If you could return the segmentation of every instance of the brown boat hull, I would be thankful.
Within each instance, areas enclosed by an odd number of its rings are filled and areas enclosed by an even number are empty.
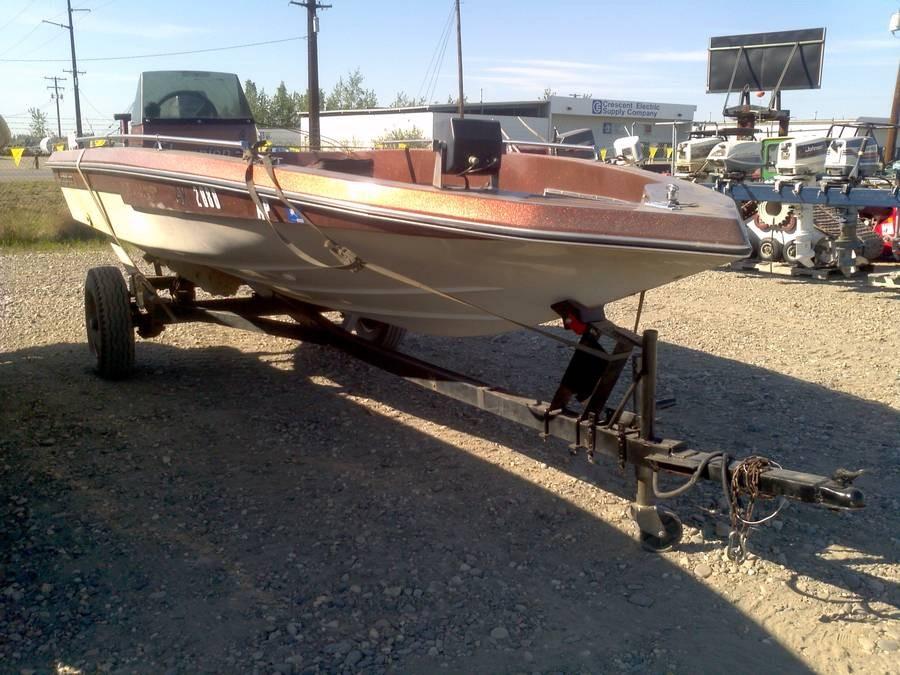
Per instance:
[[[537,324],[555,317],[550,305],[567,298],[588,306],[600,305],[745,256],[749,250],[733,204],[726,198],[690,184],[681,185],[680,198],[699,205],[675,210],[645,203],[671,180],[634,170],[577,160],[530,155],[505,157],[498,192],[433,188],[428,168],[432,153],[401,151],[366,153],[354,159],[371,160],[372,177],[316,167],[326,155],[310,155],[307,166],[277,168],[277,177],[290,202],[291,211],[279,203],[261,166],[255,168],[254,179],[279,232],[277,236],[250,198],[244,181],[245,164],[237,159],[177,151],[167,152],[135,148],[109,148],[57,153],[50,160],[74,217],[111,234],[140,248],[178,270],[212,269],[238,279],[263,292],[274,291],[328,308],[365,316],[425,333],[444,335],[485,335],[515,329],[513,322]],[[309,256],[329,266],[339,262],[323,247],[324,235],[392,276],[366,269],[359,271],[323,269],[309,262]],[[579,196],[541,196],[547,187]],[[282,240],[307,253],[307,260],[297,256]],[[433,288],[459,299],[458,303],[435,294]]]

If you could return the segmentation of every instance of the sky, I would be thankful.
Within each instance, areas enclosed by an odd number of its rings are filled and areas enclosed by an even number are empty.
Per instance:
[[[818,1],[756,0],[750,4],[701,0],[695,2],[578,0],[462,0],[464,84],[468,101],[534,100],[546,90],[604,98],[697,104],[696,119],[720,119],[725,96],[705,94],[706,50],[710,36],[826,26],[827,32],[823,85],[820,90],[784,92],[783,103],[795,119],[888,115],[900,56],[900,39],[888,31],[889,16],[899,8],[897,0]],[[92,10],[75,14],[75,32],[85,129],[100,133],[111,128],[113,113],[130,109],[139,72],[146,70],[213,70],[234,72],[271,92],[283,80],[291,91],[307,89],[306,9],[278,0],[73,0],[73,6]],[[323,0],[333,7],[320,11],[319,56],[320,84],[326,91],[350,71],[359,68],[367,88],[375,89],[380,103],[387,106],[399,91],[443,102],[457,90],[455,36],[452,31],[441,60],[439,47],[452,10],[452,0],[424,0],[394,4],[369,0]],[[0,111],[15,132],[27,130],[29,106],[41,107],[55,127],[56,113],[45,76],[67,77],[60,107],[64,134],[75,126],[72,90],[68,30],[40,22],[44,19],[67,24],[65,0],[0,0]],[[105,60],[118,57],[209,49],[288,39],[274,44],[194,54]]]

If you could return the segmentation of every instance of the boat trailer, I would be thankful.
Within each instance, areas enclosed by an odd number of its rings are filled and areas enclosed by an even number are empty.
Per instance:
[[[554,397],[548,402],[515,394],[419,359],[354,335],[324,315],[330,310],[282,297],[249,296],[197,301],[193,286],[179,277],[163,275],[158,265],[155,276],[146,276],[122,258],[129,273],[128,285],[117,267],[99,267],[89,270],[85,288],[85,311],[89,346],[97,361],[98,374],[111,380],[126,377],[133,367],[135,332],[146,339],[157,336],[171,323],[205,322],[323,345],[327,345],[427,389],[538,431],[542,438],[553,437],[567,442],[573,455],[583,451],[591,462],[600,454],[614,460],[622,470],[633,464],[638,487],[632,509],[643,548],[654,551],[668,550],[682,538],[682,524],[675,513],[656,502],[682,494],[701,480],[720,482],[731,508],[732,530],[727,549],[729,557],[740,562],[746,555],[746,541],[751,527],[771,518],[780,510],[758,521],[752,520],[753,499],[760,497],[799,501],[834,509],[856,509],[864,507],[864,494],[851,483],[860,473],[840,469],[830,478],[786,469],[761,457],[734,458],[723,452],[700,452],[677,440],[661,438],[655,433],[658,331],[635,332],[615,325],[605,317],[602,308],[586,308],[570,301],[553,305],[567,329],[581,336]],[[661,493],[657,476],[663,472],[688,478],[679,488]],[[608,406],[618,381],[630,369],[632,380],[616,406]]]

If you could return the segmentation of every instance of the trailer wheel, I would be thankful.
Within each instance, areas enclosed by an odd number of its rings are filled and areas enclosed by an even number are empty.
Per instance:
[[[96,372],[102,378],[112,380],[123,379],[131,373],[134,363],[134,334],[129,293],[122,274],[116,267],[104,266],[90,269],[87,274],[84,291],[85,317],[88,346],[96,361]]]
[[[770,237],[761,240],[759,246],[759,259],[765,262],[774,262],[782,259],[782,244]]]
[[[343,320],[342,327],[365,341],[373,343],[383,348],[393,350],[397,347],[406,333],[406,329],[353,314],[345,314]]]
[[[683,535],[683,528],[682,523],[678,516],[673,512],[662,507],[657,507],[660,519],[662,522],[666,533],[664,537],[658,537],[652,534],[640,531],[640,541],[641,545],[645,550],[653,552],[660,552],[669,550],[681,540]]]

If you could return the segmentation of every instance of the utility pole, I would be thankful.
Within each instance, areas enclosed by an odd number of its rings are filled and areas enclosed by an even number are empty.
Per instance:
[[[459,117],[464,118],[464,98],[463,75],[461,32],[460,0],[456,0],[455,5],[457,32],[458,77],[458,99]]]
[[[897,78],[896,79],[890,118],[890,126],[888,130],[887,135],[884,153],[884,161],[886,165],[893,161],[897,139],[897,125],[900,124],[900,64],[898,64]]]
[[[68,21],[68,25],[62,24],[47,20],[43,20],[43,22],[69,30],[72,66],[73,85],[75,108],[76,136],[80,137],[83,135],[82,131],[78,76],[79,72],[77,68],[74,33],[73,12],[89,12],[89,9],[72,9],[71,0],[67,0]]]
[[[897,140],[897,125],[900,124],[900,63],[898,63],[898,68],[894,91],[893,99],[890,118],[890,126],[888,130],[884,152],[884,162],[886,166],[895,159],[895,148]],[[889,24],[889,30],[894,37],[898,37],[898,33],[900,33],[900,9],[891,16]]]
[[[60,96],[58,83],[61,81],[66,81],[66,78],[62,78],[55,76],[49,77],[45,76],[44,79],[53,81],[53,85],[46,88],[53,89],[54,92],[52,96],[55,100],[56,104],[57,121],[58,135],[60,139],[62,136],[61,129],[60,106],[61,94]]]
[[[330,8],[331,5],[320,4],[317,0],[290,0],[289,4],[302,6],[307,9],[308,74],[308,90],[309,124],[308,136],[311,150],[321,150],[320,122],[319,118],[320,108],[320,95],[318,77],[317,37],[318,29],[318,19],[316,15],[316,9]]]

